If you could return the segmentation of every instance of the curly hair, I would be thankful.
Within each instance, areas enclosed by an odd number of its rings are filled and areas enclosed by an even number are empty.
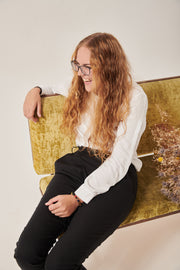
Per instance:
[[[72,56],[72,60],[76,60],[77,54],[80,47],[86,47],[91,51],[90,64],[92,68],[93,74],[94,87],[93,92],[98,96],[96,108],[93,116],[89,141],[99,152],[95,151],[96,155],[100,156],[102,160],[109,154],[112,152],[112,148],[116,137],[116,132],[120,121],[124,126],[124,132],[126,132],[126,120],[129,113],[130,94],[132,87],[132,78],[130,72],[130,67],[125,54],[119,42],[113,35],[106,33],[95,33],[83,39],[77,46]],[[81,116],[86,110],[88,98],[88,93],[85,89],[84,83],[80,75],[79,77],[76,71],[74,74],[71,84],[69,94],[65,102],[62,126],[72,135],[76,136],[76,127],[81,123]]]

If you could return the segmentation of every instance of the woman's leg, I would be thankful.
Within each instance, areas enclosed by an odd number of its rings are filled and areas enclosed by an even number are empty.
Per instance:
[[[127,174],[121,181],[111,188],[108,192],[98,195],[88,203],[79,208],[74,215],[66,231],[53,248],[47,257],[45,265],[45,270],[78,270],[83,269],[82,264],[87,257],[109,236],[110,236],[126,217],[132,208],[136,196],[137,186],[137,178],[136,171],[133,165],[131,165]]]
[[[90,173],[98,167],[100,163],[97,159],[89,157],[88,153],[86,151],[82,152],[77,152],[72,155],[61,158],[56,164],[56,170],[57,174],[53,179],[48,187],[46,192],[31,219],[25,228],[19,240],[15,253],[15,257],[22,270],[54,270],[56,269],[61,270],[65,269],[72,270],[83,270],[82,262],[91,254],[94,249],[98,246],[115,230],[128,214],[135,200],[137,179],[135,167],[131,165],[127,175],[107,192],[103,194],[96,196],[89,204],[85,204],[81,207],[69,218],[59,218],[50,213],[44,204],[51,198],[59,194],[66,194],[76,190],[83,182],[85,178]],[[56,244],[48,255],[49,251],[56,239],[62,232],[65,232]],[[59,172],[63,171],[63,175]]]
[[[22,233],[16,247],[15,253],[15,257],[21,269],[26,270],[43,270],[46,257],[49,251],[55,242],[57,237],[65,231],[68,225],[74,214],[67,218],[60,218],[52,214],[45,205],[45,201],[46,202],[53,197],[62,194],[69,194],[74,191],[82,184],[89,173],[90,173],[100,165],[100,161],[98,159],[90,157],[87,151],[86,150],[82,151],[78,151],[74,153],[65,155],[61,158],[55,162],[56,173],[54,177],[48,186],[46,191],[34,213],[32,217]]]
[[[55,242],[57,237],[66,230],[68,224],[71,218],[60,218],[54,215],[50,212],[45,204],[49,199],[59,194],[67,194],[74,190],[73,184],[69,183],[69,177],[64,175],[58,174],[53,178],[40,202],[30,220],[21,235],[16,248],[15,253],[15,257],[21,269],[26,270],[34,270],[32,269],[40,270],[44,270],[44,263],[48,253],[51,248]]]

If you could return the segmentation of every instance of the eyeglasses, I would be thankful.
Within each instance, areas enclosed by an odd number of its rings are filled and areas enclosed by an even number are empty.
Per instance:
[[[80,69],[83,75],[90,75],[91,70],[92,68],[88,66],[84,65],[81,66],[77,64],[77,63],[74,59],[72,62],[71,60],[71,65],[73,70],[77,72],[80,70],[78,69]]]

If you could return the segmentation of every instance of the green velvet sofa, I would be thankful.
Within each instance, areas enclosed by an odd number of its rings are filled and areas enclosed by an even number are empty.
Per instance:
[[[180,212],[180,204],[171,200],[161,192],[163,182],[169,179],[167,175],[162,176],[159,172],[162,172],[163,157],[158,157],[158,148],[163,147],[158,143],[163,141],[163,136],[161,139],[161,133],[156,132],[153,138],[152,131],[158,128],[164,128],[164,125],[171,128],[164,131],[169,138],[175,134],[172,129],[176,131],[177,136],[180,126],[180,112],[179,108],[180,94],[180,77],[175,77],[155,80],[142,82],[139,83],[147,94],[148,98],[147,127],[141,139],[138,149],[138,154],[144,164],[138,175],[138,188],[137,197],[133,208],[126,220],[118,227],[122,227],[164,216]],[[59,127],[62,119],[61,114],[65,98],[60,95],[42,97],[42,116],[37,124],[29,120],[30,137],[32,149],[33,163],[36,173],[42,176],[47,175],[40,179],[40,189],[43,194],[52,178],[54,173],[54,161],[70,151],[75,144],[70,138],[64,137]],[[179,162],[179,155],[176,150],[176,163]],[[166,148],[168,148],[168,140],[166,137]],[[170,142],[172,146],[172,140]]]

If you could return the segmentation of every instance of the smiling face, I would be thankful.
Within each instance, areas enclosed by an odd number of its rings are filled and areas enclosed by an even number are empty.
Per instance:
[[[90,67],[90,57],[91,53],[89,49],[86,47],[82,47],[84,46],[80,47],[77,53],[76,62],[81,66],[86,66]],[[90,74],[88,75],[84,75],[79,67],[78,73],[78,77],[79,75],[82,79],[84,83],[86,91],[89,92],[93,91],[92,90],[92,69],[90,70]]]

